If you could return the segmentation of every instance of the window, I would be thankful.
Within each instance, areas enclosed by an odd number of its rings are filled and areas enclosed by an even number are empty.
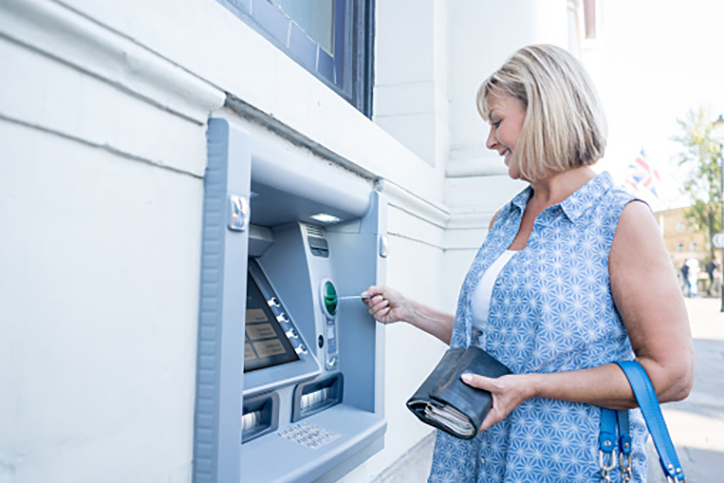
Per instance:
[[[676,251],[679,252],[683,252],[684,250],[684,244],[680,242],[679,242],[676,247]]]
[[[271,41],[295,61],[324,82],[369,118],[372,114],[372,71],[374,0],[217,0],[223,5]]]
[[[677,230],[678,232],[682,232],[686,230],[686,223],[683,221],[679,221],[677,224]]]
[[[698,244],[696,241],[692,241],[690,244],[690,251],[697,251],[698,249]]]

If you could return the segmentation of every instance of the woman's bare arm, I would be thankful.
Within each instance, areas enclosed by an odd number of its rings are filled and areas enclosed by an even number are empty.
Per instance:
[[[432,335],[449,345],[451,338],[454,321],[454,316],[406,297],[396,290],[389,287],[372,286],[363,293],[371,296],[365,303],[371,315],[381,323],[389,324],[401,321],[406,322]]]

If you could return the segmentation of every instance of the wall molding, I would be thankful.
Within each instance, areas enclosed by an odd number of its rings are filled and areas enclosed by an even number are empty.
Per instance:
[[[51,135],[81,144],[86,146],[104,151],[113,155],[119,156],[129,160],[170,171],[178,174],[198,179],[203,179],[203,174],[184,169],[147,157],[140,156],[132,152],[114,147],[108,144],[101,144],[87,138],[73,135],[73,134],[12,117],[0,113],[0,122],[6,122]]]
[[[411,215],[426,221],[439,228],[445,229],[450,219],[450,214],[447,208],[441,205],[434,204],[425,200],[394,183],[388,180],[382,179],[377,184],[379,190],[388,195],[390,204]]]
[[[450,220],[447,226],[448,230],[453,230],[488,229],[491,220],[495,212],[483,212],[467,210],[453,210],[450,215]]]
[[[505,165],[500,159],[480,156],[465,158],[450,158],[446,166],[446,178],[458,178],[482,176],[488,176],[507,175],[507,169]]]
[[[0,6],[0,36],[103,81],[124,92],[139,98],[152,105],[200,125],[206,124],[210,111],[222,107],[226,93],[131,39],[116,32],[61,3],[37,0],[4,0]]]

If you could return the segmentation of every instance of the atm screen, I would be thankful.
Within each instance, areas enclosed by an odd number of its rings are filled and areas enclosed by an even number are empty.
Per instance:
[[[244,363],[244,373],[299,360],[298,356],[269,306],[264,296],[252,276],[248,273],[245,336]]]

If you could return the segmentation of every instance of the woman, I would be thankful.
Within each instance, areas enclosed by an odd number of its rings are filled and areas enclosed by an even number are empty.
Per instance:
[[[409,299],[388,287],[369,287],[367,308],[380,323],[407,322],[458,348],[476,344],[506,364],[514,374],[493,380],[472,374],[462,376],[466,384],[492,392],[494,405],[482,424],[480,434],[469,442],[438,431],[430,481],[597,481],[601,474],[597,455],[601,407],[619,410],[637,407],[629,382],[615,361],[636,359],[648,372],[661,403],[686,398],[693,383],[693,350],[687,315],[674,270],[649,207],[615,186],[607,173],[598,175],[589,167],[604,155],[605,121],[593,85],[579,62],[564,50],[553,46],[541,45],[522,48],[481,85],[476,103],[483,118],[491,125],[486,146],[503,156],[510,177],[531,184],[498,212],[464,282],[455,317]],[[645,424],[637,408],[629,412],[633,447],[633,481],[646,481]],[[621,481],[618,471],[612,473],[612,481]]]

